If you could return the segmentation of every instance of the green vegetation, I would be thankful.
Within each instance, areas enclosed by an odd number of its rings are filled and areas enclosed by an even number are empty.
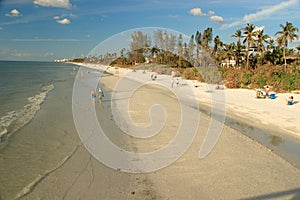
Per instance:
[[[109,53],[102,55],[85,58],[85,62],[108,64],[114,66],[138,69],[145,69],[155,71],[162,74],[169,74],[175,70],[185,78],[208,82],[208,83],[223,84],[230,88],[260,88],[267,84],[273,86],[273,90],[281,92],[295,90],[300,90],[300,57],[299,53],[300,47],[297,47],[298,51],[288,48],[288,44],[298,38],[298,28],[294,27],[290,21],[279,25],[280,30],[274,34],[273,38],[265,34],[263,27],[257,27],[253,24],[248,23],[245,27],[237,30],[231,37],[238,41],[228,44],[224,43],[218,35],[214,37],[212,28],[207,28],[202,33],[198,31],[187,40],[184,40],[182,35],[176,36],[165,31],[157,30],[152,38],[138,30],[131,35],[131,41],[129,49],[124,48],[120,50],[119,56],[115,53]]]

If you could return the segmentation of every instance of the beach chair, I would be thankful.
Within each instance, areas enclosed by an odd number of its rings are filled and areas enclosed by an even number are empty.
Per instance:
[[[262,99],[266,98],[266,97],[261,90],[257,90],[256,93],[256,98]]]

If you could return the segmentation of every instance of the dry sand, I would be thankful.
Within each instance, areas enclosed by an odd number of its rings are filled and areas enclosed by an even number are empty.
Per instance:
[[[37,185],[34,190],[22,199],[128,199],[300,199],[300,171],[265,147],[227,126],[224,126],[221,136],[217,144],[210,154],[203,159],[198,159],[198,153],[211,120],[209,116],[199,112],[200,121],[197,136],[190,147],[179,160],[169,166],[155,172],[134,174],[122,172],[107,167],[92,157],[81,143],[72,156],[60,167],[52,172]],[[108,104],[97,104],[98,118],[103,127],[113,135],[109,136],[112,141],[121,147],[134,152],[144,152],[160,148],[166,144],[173,136],[174,130],[178,129],[178,122],[180,114],[178,108],[178,103],[173,96],[155,86],[149,86],[140,89],[132,98],[133,106],[129,107],[133,119],[140,124],[149,124],[149,118],[145,113],[137,111],[144,110],[159,99],[165,106],[170,117],[160,134],[150,139],[136,139],[122,134],[113,121]],[[278,127],[289,131],[288,133],[297,137],[297,133],[300,133],[298,124],[299,104],[289,107],[285,105],[284,98],[289,94],[278,94],[277,100],[259,100],[254,98],[255,91],[240,90],[226,90],[227,113],[233,112],[242,116],[252,117],[257,122],[262,121],[265,125]],[[101,77],[101,82],[105,87],[107,94],[111,93],[115,84],[126,71],[120,68],[117,76],[109,75]],[[207,92],[207,86],[198,82],[199,87],[193,89],[200,101],[209,105],[211,101],[210,92]],[[151,77],[149,73],[143,76],[141,72],[137,72],[139,78]],[[108,72],[114,74],[116,69],[109,69]],[[299,95],[294,95],[296,100],[300,99]],[[187,84],[194,85],[193,81]]]

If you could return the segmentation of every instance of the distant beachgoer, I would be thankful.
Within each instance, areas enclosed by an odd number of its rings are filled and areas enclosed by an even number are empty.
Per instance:
[[[175,77],[176,74],[175,71],[172,71],[171,74],[172,77]]]
[[[225,87],[221,86],[218,84],[215,89],[219,90],[223,90],[224,88]]]
[[[290,96],[287,100],[287,105],[293,105],[293,100],[294,102],[293,96]]]
[[[101,88],[99,86],[98,93],[98,94],[100,102],[102,102],[102,100],[104,96],[104,94]]]
[[[270,90],[269,86],[266,86],[265,90],[267,98],[269,95]]]
[[[176,82],[177,88],[179,85],[179,79],[177,77]]]
[[[93,102],[94,102],[96,98],[96,94],[95,90],[92,90],[91,93],[91,98]]]
[[[171,86],[173,89],[174,83],[174,79],[172,77],[171,82]]]

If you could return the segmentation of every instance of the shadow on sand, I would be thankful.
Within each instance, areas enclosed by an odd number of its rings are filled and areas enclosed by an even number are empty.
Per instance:
[[[264,195],[258,196],[247,198],[243,198],[243,200],[258,200],[256,199],[264,200],[282,198],[286,199],[285,198],[289,197],[290,200],[300,200],[300,188],[296,188],[298,189],[295,189],[284,191],[272,193]]]

